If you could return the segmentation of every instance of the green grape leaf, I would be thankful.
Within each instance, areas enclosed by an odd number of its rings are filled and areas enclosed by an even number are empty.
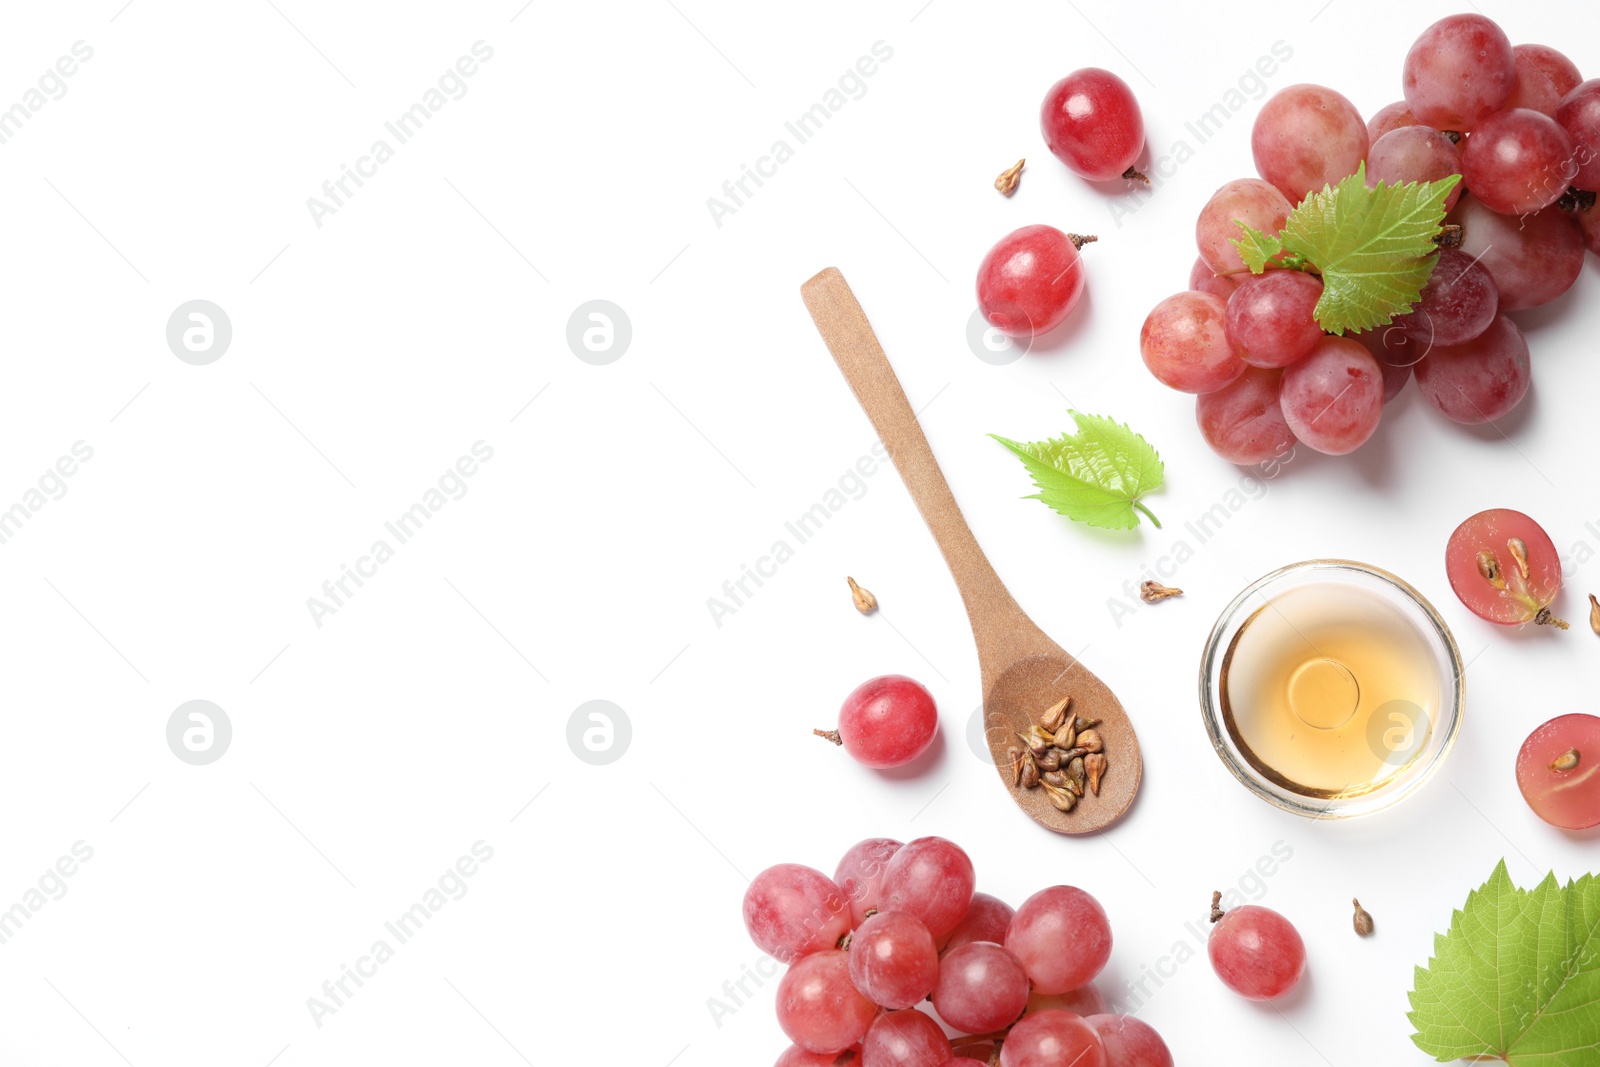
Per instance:
[[[1237,247],[1244,263],[1254,273],[1263,273],[1266,263],[1283,250],[1283,245],[1277,237],[1264,234],[1241,221],[1235,220],[1235,224],[1244,231],[1245,237],[1231,240],[1233,244]]]
[[[1160,522],[1140,501],[1139,497],[1162,486],[1164,467],[1158,453],[1143,437],[1110,418],[1071,411],[1079,432],[1037,442],[1021,443],[990,434],[1020,459],[1040,491],[1026,499],[1037,499],[1067,518],[1100,528],[1131,529],[1140,523],[1140,512],[1159,528]]]
[[[1437,259],[1434,239],[1441,231],[1445,199],[1460,181],[1459,174],[1437,181],[1390,185],[1381,181],[1367,188],[1364,162],[1355,173],[1306,197],[1290,214],[1277,239],[1266,238],[1245,226],[1246,236],[1233,242],[1254,274],[1265,270],[1270,256],[1263,254],[1274,246],[1289,253],[1293,264],[1319,273],[1325,287],[1313,314],[1324,330],[1332,333],[1359,332],[1390,323],[1394,316],[1410,312],[1426,285]]]
[[[1416,1031],[1412,1041],[1442,1063],[1470,1057],[1502,1060],[1514,1067],[1583,1067],[1600,1061],[1600,880],[1591,874],[1562,886],[1549,874],[1534,890],[1521,890],[1510,881],[1503,859],[1486,884],[1470,894],[1463,909],[1454,912],[1448,935],[1435,935],[1434,954],[1427,968],[1416,968],[1409,1017]]]

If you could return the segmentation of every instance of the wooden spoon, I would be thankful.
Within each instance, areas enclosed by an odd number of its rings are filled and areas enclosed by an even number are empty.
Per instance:
[[[1058,834],[1083,834],[1103,830],[1131,806],[1142,777],[1142,759],[1135,731],[1119,701],[1099,678],[1048,637],[1025,614],[1002,583],[968,528],[904,393],[864,313],[840,271],[829,267],[802,285],[802,297],[827,346],[875,428],[941,550],[964,601],[977,647],[981,676],[986,739],[1002,781],[1016,803],[1035,821]],[[1025,789],[1015,785],[1008,750],[1023,745],[1017,738],[1063,697],[1071,695],[1071,713],[1098,720],[1108,766],[1098,796],[1087,793],[1069,813],[1056,810],[1042,788]]]

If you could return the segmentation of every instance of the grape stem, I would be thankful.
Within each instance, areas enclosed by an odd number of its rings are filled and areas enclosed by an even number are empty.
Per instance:
[[[1162,528],[1162,524],[1156,516],[1141,502],[1137,501],[1133,501],[1132,506],[1147,517],[1156,528]]]

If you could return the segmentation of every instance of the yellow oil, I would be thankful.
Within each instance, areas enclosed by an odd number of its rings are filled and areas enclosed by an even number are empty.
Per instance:
[[[1424,634],[1398,608],[1374,592],[1334,582],[1303,586],[1275,596],[1256,611],[1238,631],[1224,657],[1221,676],[1222,711],[1226,728],[1244,757],[1263,776],[1301,795],[1320,798],[1357,796],[1383,787],[1424,751],[1442,704],[1443,686],[1437,661]]]

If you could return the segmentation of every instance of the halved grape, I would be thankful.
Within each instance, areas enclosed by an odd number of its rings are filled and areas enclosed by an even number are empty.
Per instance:
[[[1073,886],[1054,886],[1033,894],[1017,910],[1005,939],[1005,948],[1020,962],[1036,990],[1042,993],[1065,993],[1088,983],[1103,969],[1111,953],[1112,933],[1105,911],[1093,896]]]
[[[1220,297],[1226,301],[1238,287],[1244,275],[1217,275],[1204,259],[1197,256],[1189,276],[1189,289],[1209,293]]]
[[[1531,621],[1566,628],[1566,624],[1553,616],[1549,609],[1561,587],[1562,573],[1558,552],[1545,530],[1526,514],[1510,509],[1493,509],[1474,514],[1459,525],[1447,542],[1445,564],[1452,589],[1467,608],[1483,619],[1503,625],[1515,625]]]
[[[1283,414],[1280,402],[1282,370],[1250,367],[1241,377],[1222,389],[1196,397],[1196,419],[1203,437],[1216,454],[1229,462],[1240,465],[1253,465],[1284,457],[1297,441]]]
[[[1324,289],[1321,280],[1300,270],[1271,270],[1259,276],[1247,276],[1228,299],[1226,327],[1230,340],[1243,349],[1242,357],[1246,363],[1258,367],[1285,367],[1308,355],[1323,337],[1323,331],[1313,314]]]
[[[1283,996],[1295,987],[1303,974],[1306,960],[1304,943],[1293,924],[1277,912],[1257,905],[1243,905],[1229,910],[1213,926],[1207,944],[1209,958],[1217,975],[1230,989],[1249,1000],[1271,1000]]]
[[[1381,418],[1383,403],[1383,377],[1377,361],[1362,343],[1346,337],[1326,336],[1309,357],[1284,370],[1279,400],[1285,420],[1297,439],[1318,451],[1339,456],[1355,450],[1373,435]]]
[[[1499,294],[1499,310],[1503,312],[1538,306],[1557,298],[1571,288],[1582,270],[1585,241],[1570,213],[1550,207],[1528,216],[1510,217],[1492,211],[1471,194],[1464,195],[1447,220],[1463,226],[1460,250],[1478,259],[1494,278]]]
[[[1258,179],[1246,178],[1228,182],[1219,188],[1201,210],[1196,223],[1196,241],[1201,257],[1218,274],[1245,269],[1245,265],[1232,241],[1244,235],[1237,222],[1242,222],[1267,235],[1277,235],[1294,207],[1272,183]]]
[[[776,996],[777,1019],[781,1028],[794,1044],[809,1052],[820,1053],[840,1052],[862,1040],[877,1013],[877,1008],[856,990],[849,980],[847,955],[842,950],[811,953],[796,962],[784,975],[779,984]]]
[[[1013,1027],[1001,1046],[999,1067],[1107,1067],[1109,1063],[1104,1044],[1097,1031],[1079,1016],[1060,1010],[1049,1010],[1027,1016]]]
[[[1334,90],[1320,85],[1297,84],[1279,91],[1269,99],[1258,114],[1252,130],[1252,152],[1258,173],[1294,203],[1354,172],[1365,157],[1369,146],[1367,126],[1350,100]]]
[[[1147,367],[1161,383],[1183,392],[1204,393],[1219,389],[1235,379],[1246,369],[1242,349],[1229,340],[1226,330],[1226,303],[1212,294],[1190,290],[1173,295],[1160,302],[1147,317],[1140,334],[1140,351]]]
[[[1516,83],[1515,57],[1509,41],[1497,24],[1483,15],[1457,14],[1439,20],[1425,30],[1413,44],[1404,61],[1403,80],[1404,97],[1414,116],[1422,123],[1441,130],[1471,131],[1478,123],[1504,107]]]
[[[1447,136],[1430,127],[1416,125],[1399,128],[1387,133],[1372,144],[1367,156],[1366,183],[1370,189],[1382,181],[1391,186],[1417,181],[1438,181],[1462,172],[1460,152]],[[1459,199],[1464,187],[1458,183],[1445,198],[1444,207],[1447,212]]]
[[[1591,79],[1576,86],[1562,99],[1553,117],[1573,142],[1578,172],[1572,183],[1580,188],[1600,192],[1600,79]]]
[[[1568,714],[1551,719],[1534,730],[1523,744],[1515,764],[1519,788],[1530,807],[1544,821],[1563,829],[1576,830],[1600,826],[1600,718],[1586,714]]]
[[[1414,369],[1419,389],[1432,405],[1453,420],[1468,425],[1494,421],[1509,413],[1523,400],[1532,382],[1527,343],[1520,329],[1506,316],[1498,315],[1482,335],[1457,346],[1436,346]]]
[[[1374,114],[1367,123],[1370,144],[1375,144],[1381,137],[1395,129],[1408,126],[1421,125],[1411,112],[1404,100],[1386,105]]]
[[[1480,123],[1466,140],[1460,157],[1463,179],[1476,198],[1491,210],[1504,214],[1523,215],[1551,205],[1565,193],[1577,175],[1573,141],[1562,126],[1545,114],[1529,109],[1515,109],[1498,112]]]
[[[1445,249],[1438,251],[1433,271],[1411,313],[1396,317],[1390,324],[1421,345],[1419,356],[1436,345],[1458,345],[1481,335],[1492,323],[1497,313],[1499,294],[1492,275],[1471,256],[1457,249]]]
[[[1518,44],[1513,49],[1516,76],[1513,90],[1505,108],[1529,108],[1553,117],[1563,97],[1582,81],[1578,68],[1569,58],[1555,48],[1540,44]]]

